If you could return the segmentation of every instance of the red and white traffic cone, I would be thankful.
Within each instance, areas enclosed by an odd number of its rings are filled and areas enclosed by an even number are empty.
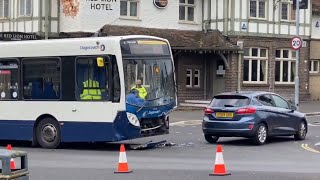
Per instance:
[[[11,158],[10,161],[10,166],[11,170],[14,170],[16,168],[15,163],[13,158]],[[11,144],[8,144],[7,146],[7,150],[11,151],[12,149],[12,148]]]
[[[211,176],[222,176],[231,175],[231,173],[227,173],[223,157],[222,150],[222,146],[220,145],[218,145],[216,151],[216,155],[214,168],[213,173],[209,174]]]
[[[120,147],[119,161],[118,166],[118,170],[115,172],[113,173],[130,173],[133,171],[129,170],[126,154],[125,149],[125,147],[122,143]]]

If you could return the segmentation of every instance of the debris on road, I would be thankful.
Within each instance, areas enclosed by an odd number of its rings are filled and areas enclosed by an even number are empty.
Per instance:
[[[156,148],[168,146],[175,146],[175,143],[169,143],[165,140],[162,141],[156,142],[154,142],[150,141],[144,144],[132,145],[130,145],[130,148],[134,150],[143,150]]]

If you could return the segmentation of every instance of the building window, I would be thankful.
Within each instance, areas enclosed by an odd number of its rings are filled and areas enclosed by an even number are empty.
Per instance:
[[[244,63],[243,79],[244,83],[260,83],[265,84],[267,83],[267,79],[268,55],[268,50],[264,48],[245,48]]]
[[[22,60],[23,70],[22,76],[23,86],[23,98],[26,99],[35,100],[42,99],[46,100],[53,99],[60,99],[61,82],[61,78],[60,74],[61,70],[60,65],[60,58],[26,58]]]
[[[309,69],[310,73],[319,73],[319,64],[320,60],[310,60],[309,65]]]
[[[266,1],[264,0],[250,0],[250,17],[253,18],[264,18],[262,19],[266,18]]]
[[[195,0],[180,0],[179,7],[179,20],[184,21],[194,21],[195,7]]]
[[[291,2],[292,3],[288,2],[282,2],[281,5],[281,20],[288,21],[295,21],[296,12],[293,8],[293,3]]]
[[[193,86],[194,84],[194,87],[200,87],[200,70],[196,69],[198,70],[194,70],[194,78],[193,76],[194,81],[192,82],[194,82]]]
[[[120,16],[122,17],[133,18],[137,18],[139,14],[139,0],[121,0],[120,3]]]
[[[201,75],[201,71],[198,69],[187,69],[186,72],[186,87],[200,87]]]
[[[17,100],[19,95],[18,81],[19,77],[18,61],[14,59],[1,59],[0,62],[0,100]]]
[[[292,51],[289,49],[279,49],[281,50],[276,50],[276,57],[275,62],[276,60],[275,71],[275,82],[278,84],[292,84],[294,83],[295,75],[296,57],[296,53]]]
[[[192,87],[192,70],[191,69],[187,69],[186,76],[186,87]]]
[[[19,0],[19,16],[31,16],[32,8],[32,0]]]
[[[8,18],[9,16],[9,0],[0,0],[0,18]]]

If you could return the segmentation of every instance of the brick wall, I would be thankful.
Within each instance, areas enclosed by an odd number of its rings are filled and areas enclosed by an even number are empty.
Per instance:
[[[241,39],[244,43],[244,47],[259,47],[268,49],[268,58],[269,56],[268,65],[268,75],[267,84],[259,85],[261,84],[245,84],[241,83],[242,87],[240,88],[243,90],[258,90],[269,91],[273,92],[278,93],[288,99],[294,100],[294,84],[290,85],[285,85],[275,84],[275,55],[276,49],[286,48],[290,48],[291,39],[270,38],[254,37],[231,37],[230,39],[234,42]],[[310,43],[307,40],[307,47],[301,48],[300,53],[299,71],[300,85],[300,100],[308,100],[310,96],[309,91],[309,71],[308,71]],[[241,82],[243,78],[243,57],[242,60]]]
[[[228,55],[229,69],[226,69],[226,90],[227,92],[232,91],[236,91],[238,86],[238,54],[237,54],[233,53],[235,54],[230,54]]]
[[[184,52],[186,53],[182,53],[176,57],[176,70],[177,82],[178,100],[179,102],[183,102],[185,100],[200,100],[204,99],[204,92],[203,79],[204,75],[203,64],[204,63],[201,54],[189,52]],[[199,69],[200,71],[200,87],[186,87],[186,79],[187,69]]]

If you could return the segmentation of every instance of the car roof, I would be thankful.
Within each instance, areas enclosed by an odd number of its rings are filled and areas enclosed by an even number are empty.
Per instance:
[[[251,98],[252,97],[258,96],[264,94],[273,94],[277,95],[276,93],[265,91],[234,91],[232,92],[226,92],[218,94],[215,96],[228,95],[239,95],[249,97]]]

